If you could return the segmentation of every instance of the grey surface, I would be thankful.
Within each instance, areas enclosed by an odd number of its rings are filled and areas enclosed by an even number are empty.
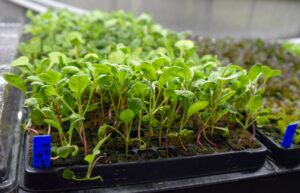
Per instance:
[[[153,15],[153,18],[164,26],[177,31],[192,31],[194,35],[207,36],[218,38],[229,35],[238,38],[261,38],[268,39],[289,38],[298,37],[300,34],[300,0],[58,0],[58,1],[83,8],[89,10],[100,10],[104,11],[121,10],[133,12],[136,16],[143,12],[147,12]],[[6,21],[23,21],[25,10],[13,4],[7,0],[0,0],[0,21],[6,18]],[[43,2],[48,0],[39,0]]]
[[[61,0],[59,1],[90,10],[98,9],[106,11],[117,10],[121,10],[130,11],[137,15],[143,12],[150,12],[155,20],[165,26],[178,31],[190,30],[196,35],[215,37],[222,37],[228,35],[239,38],[250,37],[259,37],[267,39],[286,38],[298,37],[300,33],[300,0],[96,0]]]
[[[141,184],[124,186],[114,187],[101,188],[88,190],[80,190],[69,192],[72,193],[143,193],[166,192],[171,191],[176,192],[180,190],[186,190],[183,192],[189,192],[192,188],[207,187],[211,187],[222,184],[227,184],[236,182],[247,181],[245,182],[255,179],[259,185],[263,185],[262,182],[269,182],[265,185],[268,191],[259,191],[258,187],[246,187],[256,192],[263,192],[267,193],[269,191],[274,192],[278,192],[283,193],[279,190],[272,189],[272,182],[281,183],[281,180],[280,176],[294,173],[298,173],[298,175],[294,181],[297,181],[299,175],[300,167],[299,165],[292,168],[287,168],[278,166],[271,161],[267,159],[263,167],[257,170],[253,171],[236,172],[224,174],[207,176],[176,180],[154,183]],[[229,192],[237,192],[232,184],[230,191],[228,188],[224,189],[224,193]],[[20,189],[18,193],[28,193]],[[264,181],[261,179],[268,179],[269,177],[269,181]],[[245,192],[252,192],[247,189]],[[265,187],[259,187],[265,190]],[[199,193],[202,190],[198,189]],[[282,181],[282,182],[286,183],[286,181]]]
[[[19,37],[21,28],[21,24],[20,23],[0,22],[0,68],[4,65],[2,64],[7,64],[11,62],[14,58],[16,54],[17,50],[17,46],[19,41]],[[1,72],[1,68],[0,70]]]
[[[7,0],[0,0],[0,22],[23,22],[25,17],[24,18],[25,13],[25,9],[24,9],[19,6],[15,5],[11,3]]]
[[[17,47],[19,40],[21,25],[20,23],[16,23],[0,22],[0,116],[0,170],[5,171],[5,173],[2,173],[6,180],[0,183],[0,192],[2,193],[10,190],[16,187],[18,183],[18,171],[19,165],[20,149],[22,142],[22,136],[20,130],[20,120],[17,113],[21,110],[22,104],[22,97],[19,91],[11,87],[7,87],[2,76],[3,72],[6,72],[10,70],[9,63],[16,57],[17,53]],[[4,104],[4,98],[6,102]]]

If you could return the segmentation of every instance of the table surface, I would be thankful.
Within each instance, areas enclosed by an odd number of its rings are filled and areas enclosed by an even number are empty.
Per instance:
[[[124,186],[110,187],[100,188],[96,189],[84,190],[71,191],[71,193],[136,193],[165,192],[180,192],[180,190],[183,192],[192,192],[192,190],[203,190],[207,188],[218,187],[218,185],[230,185],[226,188],[214,188],[214,193],[219,192],[228,192],[232,193],[241,191],[237,189],[234,189],[239,187],[235,185],[241,182],[245,182],[244,184],[251,186],[249,182],[253,181],[252,184],[259,186],[259,189],[252,189],[248,191],[244,191],[243,193],[248,192],[262,192],[267,193],[264,189],[272,190],[272,193],[281,192],[283,187],[279,187],[278,191],[276,191],[276,183],[286,184],[287,182],[282,180],[281,176],[292,174],[297,174],[299,180],[300,174],[300,165],[290,168],[282,167],[276,164],[268,158],[265,162],[264,166],[257,170],[253,171],[247,171],[237,172],[215,175],[183,179],[153,183],[140,184]],[[260,182],[259,179],[267,179],[267,181]],[[287,188],[283,188],[288,191],[286,192],[294,193]],[[296,188],[292,185],[289,189],[293,190]],[[27,193],[20,189],[18,193]],[[295,181],[292,181],[293,185],[295,185]],[[265,185],[265,187],[261,187]],[[189,190],[191,191],[184,191]]]

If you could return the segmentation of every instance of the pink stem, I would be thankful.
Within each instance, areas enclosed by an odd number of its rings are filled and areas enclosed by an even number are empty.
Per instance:
[[[250,139],[250,143],[253,143],[254,139],[256,135],[256,127],[254,123],[252,123],[252,135]]]
[[[31,133],[36,134],[34,135],[39,135],[39,132],[36,130],[32,128],[27,128],[26,130]]]
[[[207,142],[211,145],[216,148],[218,148],[218,144],[217,146],[215,143],[208,139],[208,138],[206,134],[205,130],[203,130],[203,134]]]
[[[82,126],[80,131],[80,135],[82,143],[84,147],[84,150],[86,156],[88,153],[87,143],[85,133],[83,126]]]
[[[179,106],[176,108],[176,113],[177,115],[180,109],[181,105],[177,105]]]
[[[111,120],[112,116],[112,106],[109,107],[108,115],[110,120]]]
[[[204,129],[199,129],[198,132],[197,136],[196,143],[197,144],[202,147],[203,147],[203,144],[200,142],[201,134],[203,130]]]

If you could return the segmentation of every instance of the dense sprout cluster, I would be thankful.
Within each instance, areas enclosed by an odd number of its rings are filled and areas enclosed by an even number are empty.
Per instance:
[[[209,38],[202,38],[197,40],[199,49],[199,54],[201,55],[208,54],[217,55],[222,64],[226,65],[232,63],[242,66],[247,69],[251,68],[254,64],[261,63],[270,67],[279,69],[283,72],[281,75],[273,78],[268,83],[268,87],[265,98],[267,101],[267,106],[270,107],[273,113],[268,117],[274,121],[277,121],[277,127],[280,131],[283,134],[288,124],[295,121],[300,120],[300,88],[300,45],[287,42],[282,43],[274,42],[267,42],[260,39],[253,40],[249,39],[241,40],[235,40],[231,38],[226,38],[214,40]],[[300,142],[300,136],[297,136],[295,142]],[[276,124],[272,123],[272,127],[276,126]]]
[[[52,149],[53,153],[60,158],[68,158],[72,156],[76,156],[79,152],[85,155],[84,159],[89,163],[89,168],[85,179],[96,179],[91,177],[91,172],[99,156],[117,148],[116,142],[120,143],[127,156],[129,150],[132,146],[142,149],[147,149],[150,139],[158,138],[158,146],[169,145],[177,145],[186,150],[186,146],[191,143],[201,146],[204,140],[213,145],[218,145],[213,142],[215,137],[230,137],[233,130],[238,131],[236,143],[240,143],[249,127],[254,126],[256,121],[267,120],[268,111],[264,110],[262,97],[269,79],[280,74],[278,70],[259,64],[253,65],[248,71],[240,66],[232,64],[223,66],[217,58],[211,55],[199,56],[194,42],[187,39],[186,34],[179,34],[168,30],[153,22],[149,16],[144,14],[137,18],[131,15],[120,12],[109,13],[95,12],[82,16],[78,16],[67,11],[55,12],[50,11],[33,17],[32,13],[28,13],[31,23],[26,28],[26,33],[30,34],[30,39],[20,45],[20,50],[23,55],[11,64],[20,71],[20,74],[8,73],[4,76],[9,83],[23,91],[26,96],[25,105],[31,110],[29,118],[25,128],[57,136],[56,142]],[[77,179],[69,169],[64,175],[67,178]],[[251,142],[253,138],[246,138]]]

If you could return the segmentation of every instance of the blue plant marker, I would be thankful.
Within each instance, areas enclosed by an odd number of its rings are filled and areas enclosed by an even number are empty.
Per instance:
[[[287,148],[289,148],[292,144],[294,138],[298,125],[299,124],[292,124],[288,125],[288,126],[285,132],[284,137],[282,141],[282,147]]]
[[[49,135],[38,135],[33,137],[33,167],[36,168],[50,168],[51,149],[51,136]]]

